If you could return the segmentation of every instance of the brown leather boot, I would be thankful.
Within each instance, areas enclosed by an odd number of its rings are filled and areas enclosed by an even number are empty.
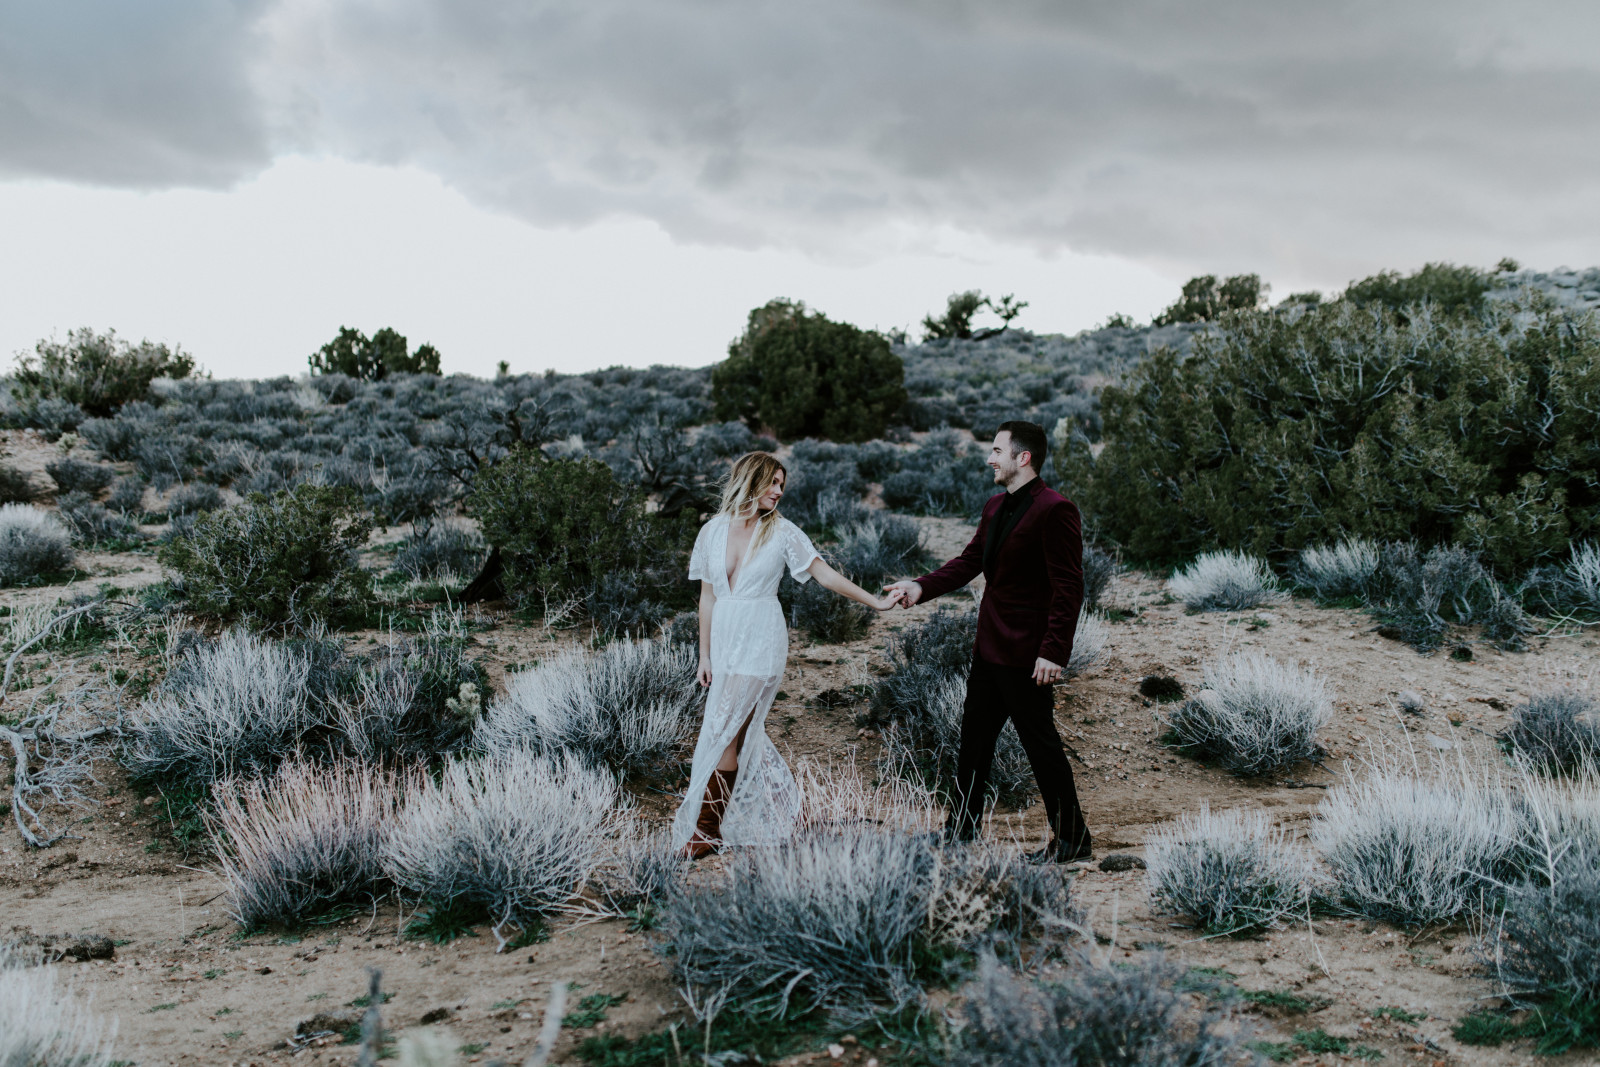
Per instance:
[[[698,859],[715,852],[722,846],[720,827],[737,775],[737,770],[729,771],[715,770],[709,780],[698,818],[695,832],[685,847],[685,852],[690,859]]]

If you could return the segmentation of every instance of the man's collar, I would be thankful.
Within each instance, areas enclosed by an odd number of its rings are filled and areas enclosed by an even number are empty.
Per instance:
[[[1042,479],[1037,474],[1021,486],[1013,490],[1008,490],[1008,497],[1025,492],[1031,495],[1036,494],[1039,489],[1043,487]]]

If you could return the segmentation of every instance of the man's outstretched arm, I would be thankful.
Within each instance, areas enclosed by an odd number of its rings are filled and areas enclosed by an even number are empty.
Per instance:
[[[907,607],[936,597],[966,585],[982,572],[982,560],[988,521],[986,515],[981,521],[973,537],[963,551],[935,571],[914,580],[900,581],[884,587],[886,591],[897,588],[903,592],[902,606]]]

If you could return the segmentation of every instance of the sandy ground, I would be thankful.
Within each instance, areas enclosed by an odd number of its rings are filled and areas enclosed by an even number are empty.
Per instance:
[[[477,1061],[518,1059],[530,1049],[552,981],[581,983],[579,993],[627,994],[598,1030],[638,1034],[683,1017],[681,1001],[645,939],[615,920],[559,923],[546,943],[500,954],[487,930],[444,947],[397,938],[402,917],[391,902],[348,922],[287,937],[241,937],[222,909],[220,885],[204,852],[181,854],[159,830],[163,815],[130,793],[116,765],[106,762],[89,809],[70,814],[77,837],[42,852],[26,848],[9,819],[0,835],[0,933],[102,933],[118,942],[114,960],[56,964],[99,1011],[118,1018],[118,1056],[137,1064],[349,1063],[353,1050],[333,1044],[297,1052],[283,1045],[301,1020],[345,1005],[366,991],[368,967],[383,969],[386,1025],[400,1033],[428,1018],[443,1021]],[[1420,752],[1494,760],[1493,737],[1515,705],[1562,673],[1587,673],[1597,663],[1594,632],[1535,641],[1525,654],[1501,654],[1476,641],[1472,662],[1424,656],[1376,635],[1367,616],[1294,601],[1267,611],[1192,616],[1166,600],[1155,577],[1124,576],[1109,601],[1133,617],[1113,625],[1107,662],[1058,690],[1057,719],[1067,743],[1098,855],[1139,851],[1148,829],[1200,804],[1261,807],[1300,833],[1329,786],[1375,751],[1407,746]],[[1199,940],[1181,919],[1152,910],[1139,870],[1114,874],[1079,867],[1075,891],[1097,934],[1098,951],[1123,959],[1161,950],[1193,966],[1224,969],[1245,989],[1290,991],[1328,1003],[1308,1016],[1257,1015],[1264,1037],[1284,1041],[1298,1029],[1322,1028],[1380,1050],[1393,1062],[1505,1064],[1530,1062],[1527,1048],[1475,1049],[1457,1045],[1448,1029],[1490,991],[1474,962],[1474,936],[1464,928],[1407,932],[1363,921],[1321,920],[1250,939]],[[1331,756],[1287,781],[1245,781],[1174,756],[1157,743],[1162,728],[1136,686],[1143,675],[1168,672],[1193,690],[1207,659],[1242,648],[1315,667],[1337,695],[1336,717],[1323,736]],[[769,720],[769,732],[792,763],[872,762],[877,740],[857,729],[852,710],[808,707],[817,692],[871,679],[889,633],[934,609],[920,606],[877,619],[868,638],[844,646],[808,647],[796,636],[781,699]],[[528,662],[570,638],[479,611],[475,638],[498,684],[506,665]],[[14,710],[38,692],[139,663],[133,649],[112,646],[78,660],[49,653],[27,659],[26,688],[6,700]],[[130,586],[153,580],[160,571],[150,555],[90,557],[91,579]],[[1038,806],[994,817],[989,831],[1035,842],[1045,835]],[[929,536],[940,557],[957,552],[972,530],[958,521],[927,520]],[[666,820],[677,798],[646,788],[634,799],[647,818]],[[1429,708],[1419,718],[1400,714],[1393,698],[1407,688],[1425,695]],[[63,589],[0,591],[7,606],[56,599]],[[1412,1024],[1373,1021],[1371,1011],[1388,1005],[1427,1016]],[[573,1043],[597,1031],[566,1031],[556,1059],[574,1063]],[[850,1046],[844,1062],[862,1062],[870,1054]],[[1555,1065],[1587,1061],[1576,1055],[1540,1061]],[[1328,1053],[1301,1062],[1338,1062]]]

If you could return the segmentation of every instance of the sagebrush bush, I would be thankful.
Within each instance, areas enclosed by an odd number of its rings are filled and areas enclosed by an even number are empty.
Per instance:
[[[1558,691],[1537,695],[1513,712],[1511,723],[1498,736],[1509,751],[1545,773],[1562,774],[1590,766],[1600,766],[1600,704],[1586,694],[1574,691]]]
[[[1330,601],[1348,598],[1364,599],[1368,595],[1379,565],[1379,547],[1369,540],[1347,539],[1329,547],[1308,547],[1301,550],[1294,572],[1296,583],[1318,600]]]
[[[1202,554],[1168,581],[1167,590],[1190,609],[1200,611],[1222,611],[1245,610],[1277,602],[1283,599],[1275,578],[1264,562],[1239,552],[1212,552]]]
[[[1351,538],[1465,544],[1504,577],[1565,555],[1570,543],[1600,537],[1600,455],[1592,447],[1591,397],[1600,384],[1600,323],[1547,304],[1496,303],[1476,316],[1457,316],[1429,307],[1407,315],[1343,300],[1294,312],[1237,312],[1216,329],[1195,335],[1190,353],[1159,349],[1101,394],[1105,444],[1097,454],[1077,439],[1055,459],[1090,521],[1139,560],[1174,562],[1214,548],[1237,549],[1282,564],[1303,547]]]
[[[1215,761],[1241,775],[1264,775],[1319,756],[1322,750],[1315,733],[1330,721],[1333,709],[1324,682],[1309,670],[1280,663],[1260,653],[1237,653],[1205,665],[1201,690],[1177,707],[1156,712],[1170,732],[1169,743],[1202,758]]]
[[[661,832],[649,833],[635,825],[622,835],[614,848],[612,860],[602,872],[597,887],[607,908],[616,916],[639,915],[639,908],[657,908],[669,895],[680,890],[689,871],[690,862],[682,850],[673,848],[669,834]]]
[[[197,514],[216,510],[224,505],[223,493],[215,486],[204,482],[192,482],[179,486],[167,500],[167,513],[172,516]]]
[[[329,766],[290,761],[271,778],[218,782],[205,820],[226,887],[229,914],[246,929],[270,924],[295,925],[326,914],[342,904],[369,904],[385,883],[379,854],[399,806],[402,780],[364,764],[343,761]]]
[[[487,549],[483,537],[474,530],[453,524],[434,523],[417,530],[401,542],[393,563],[394,570],[413,580],[436,579],[445,576],[467,577],[475,575],[482,567]]]
[[[59,515],[70,524],[79,541],[94,544],[129,536],[135,532],[135,525],[125,515],[110,510],[87,493],[79,490],[63,494],[58,500]]]
[[[944,673],[935,671],[917,672],[897,686],[899,713],[884,726],[880,764],[886,776],[925,786],[945,796],[953,795],[967,680],[966,669]],[[1008,722],[999,735],[988,781],[989,792],[1003,804],[1020,805],[1030,800],[1033,787],[1032,768],[1013,725]]]
[[[407,893],[438,906],[456,905],[481,909],[498,928],[509,922],[532,924],[572,901],[605,856],[607,839],[616,829],[619,792],[615,778],[607,771],[591,768],[570,755],[550,759],[522,750],[509,750],[487,757],[448,761],[439,777],[430,777],[411,790],[381,853],[386,875]]]
[[[650,579],[635,570],[602,575],[589,592],[586,603],[590,618],[597,632],[608,637],[638,637],[654,632],[667,617],[673,614],[673,608],[648,594]]]
[[[114,481],[109,495],[105,503],[108,508],[126,515],[131,515],[142,512],[145,489],[143,481],[136,476],[121,476]]]
[[[1001,966],[992,955],[980,959],[978,980],[964,991],[967,1026],[958,1033],[950,1060],[957,1067],[1167,1067],[1178,1064],[1207,1067],[1251,1062],[1246,1043],[1250,1035],[1225,1005],[1204,1001],[1197,1005],[1184,995],[1185,968],[1160,958],[1129,966],[1098,965],[1084,958],[1058,981],[1025,981]]]
[[[46,462],[45,469],[62,493],[81,492],[96,494],[110,485],[116,473],[111,467],[69,457]]]
[[[839,644],[859,639],[867,633],[874,614],[873,609],[828,590],[815,580],[799,583],[785,575],[783,594],[788,603],[789,626],[801,630],[813,642],[819,644]]]
[[[1086,606],[1080,612],[1069,661],[1064,666],[1063,677],[1073,678],[1101,663],[1105,657],[1105,652],[1110,640],[1110,630],[1105,617],[1097,613],[1091,613]]]
[[[977,625],[977,611],[940,605],[932,614],[889,638],[885,650],[889,671],[875,686],[871,696],[871,715],[875,721],[886,723],[905,715],[917,715],[928,697],[949,675],[957,674],[964,679],[973,659]]]
[[[57,967],[31,964],[0,949],[0,1026],[0,1063],[10,1067],[112,1067],[112,1043],[116,1030],[114,1017],[110,1022],[92,1013],[62,984]]]
[[[662,641],[617,640],[595,653],[567,651],[507,677],[505,695],[491,702],[476,732],[473,746],[489,754],[521,747],[551,754],[569,754],[589,764],[621,773],[668,772],[676,768],[679,747],[696,724],[703,694],[695,679],[699,650]]]
[[[1087,611],[1094,611],[1099,608],[1102,600],[1122,570],[1115,556],[1105,550],[1086,542],[1083,547],[1082,562],[1084,593],[1083,607]]]
[[[1331,790],[1318,808],[1311,839],[1330,873],[1330,893],[1335,903],[1375,919],[1409,925],[1424,925],[1453,921],[1472,912],[1498,893],[1497,881],[1507,876],[1519,832],[1514,808],[1502,787],[1458,774],[1423,777],[1407,769],[1379,766]]]
[[[753,429],[769,426],[780,438],[823,437],[840,441],[863,441],[881,436],[890,418],[906,399],[903,364],[883,336],[805,309],[805,304],[779,299],[751,311],[745,332],[730,344],[727,359],[711,368],[712,399],[718,420],[740,419]]]
[[[869,591],[875,591],[888,581],[910,576],[920,571],[929,561],[921,530],[915,519],[882,511],[870,511],[866,518],[842,529],[838,543],[831,551],[832,563],[838,570]]]
[[[750,850],[737,856],[719,882],[691,883],[666,897],[661,910],[664,939],[658,947],[696,1014],[703,1018],[728,1008],[770,1017],[820,1008],[849,1021],[920,1000],[919,980],[943,976],[925,974],[927,957],[939,955],[939,947],[968,947],[1008,924],[1064,922],[1071,916],[1045,916],[1029,909],[1068,907],[1067,886],[1057,871],[1049,889],[1035,883],[1014,863],[1000,862],[982,849],[939,849],[930,837],[863,828],[800,836],[783,847]]]
[[[915,449],[904,454],[900,470],[884,478],[882,495],[885,503],[893,509],[929,515],[955,515],[975,520],[991,496],[1002,490],[994,483],[993,471],[984,462],[987,448],[960,431],[944,428],[928,434]]]
[[[1261,812],[1238,809],[1215,813],[1203,802],[1199,810],[1156,828],[1146,836],[1147,885],[1153,901],[1173,911],[1193,916],[1207,933],[1230,934],[1276,926],[1282,919],[1305,915],[1314,875],[1310,855]]]
[[[37,492],[30,479],[26,474],[8,465],[0,464],[0,505],[15,503],[28,504],[36,497]]]
[[[322,724],[308,698],[312,674],[311,660],[287,647],[240,631],[230,631],[213,643],[189,647],[179,654],[161,685],[136,708],[127,735],[124,761],[133,777],[170,785],[207,787],[219,779],[257,777],[270,773]]]
[[[298,631],[366,604],[371,594],[371,576],[360,567],[357,555],[371,531],[371,521],[359,511],[359,498],[350,491],[303,484],[271,495],[253,494],[239,506],[198,516],[188,536],[169,541],[158,551],[161,563],[175,573],[190,608],[199,614],[273,631]]]
[[[46,576],[68,570],[73,564],[75,557],[68,528],[54,515],[28,504],[10,503],[0,506],[0,585],[7,586],[32,583]]]

